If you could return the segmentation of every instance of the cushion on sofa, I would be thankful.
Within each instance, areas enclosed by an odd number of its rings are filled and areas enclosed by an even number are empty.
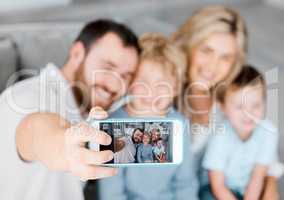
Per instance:
[[[11,75],[16,71],[17,67],[17,54],[14,43],[13,42],[11,38],[1,36],[3,37],[0,37],[0,80],[0,92],[1,92],[6,88],[7,82]]]
[[[20,55],[20,69],[39,69],[45,66],[47,63],[52,62],[61,67],[65,62],[67,60],[69,48],[77,35],[81,27],[73,26],[75,27],[69,27],[65,29],[60,29],[52,28],[48,29],[48,27],[42,29],[36,30],[20,31],[13,35],[15,42],[16,40],[18,50]]]

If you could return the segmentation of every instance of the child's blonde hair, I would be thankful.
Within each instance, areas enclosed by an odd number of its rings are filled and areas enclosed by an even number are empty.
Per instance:
[[[182,85],[183,81],[182,78],[187,66],[186,57],[183,51],[177,47],[174,43],[169,41],[165,36],[159,33],[147,33],[143,35],[139,40],[139,44],[142,50],[140,58],[140,62],[143,62],[145,60],[150,60],[161,64],[164,70],[175,76],[177,83],[178,95],[181,90]]]
[[[144,138],[144,137],[148,137],[149,141],[148,143],[151,144],[152,141],[151,138],[150,134],[146,133],[143,134],[143,140]]]

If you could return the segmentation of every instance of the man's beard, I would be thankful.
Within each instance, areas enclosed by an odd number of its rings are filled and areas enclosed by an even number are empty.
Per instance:
[[[88,90],[87,86],[82,76],[83,76],[83,72],[82,72],[79,70],[78,70],[75,75],[75,81],[73,86],[72,87],[73,94],[78,107],[79,108],[81,113],[85,113],[89,111],[91,108],[91,101],[89,96],[87,95],[89,91]]]
[[[142,142],[143,141],[139,139],[135,139],[133,135],[132,137],[132,141],[134,144],[138,144]]]
[[[99,106],[105,109],[105,110],[109,109],[112,104],[116,99],[116,93],[111,92],[110,90],[103,85],[99,85],[97,84],[96,86],[92,88],[91,99],[93,100],[92,103],[97,106]]]
[[[114,100],[115,94],[110,92],[105,87],[101,86],[96,86],[97,87],[101,88],[106,91],[110,93],[111,95],[110,99],[106,101],[100,101],[100,99],[95,97],[95,95],[93,95],[95,86],[91,86],[88,86],[88,85],[85,80],[84,73],[84,65],[81,65],[79,69],[79,70],[76,71],[75,76],[75,83],[72,89],[76,102],[82,114],[90,111],[92,107],[97,106],[101,107],[106,110],[110,107]]]

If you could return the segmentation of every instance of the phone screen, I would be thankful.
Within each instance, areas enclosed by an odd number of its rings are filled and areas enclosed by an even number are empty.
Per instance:
[[[100,145],[100,150],[112,150],[114,153],[114,159],[107,163],[113,164],[150,163],[173,163],[173,156],[173,121],[153,121],[141,122],[125,121],[123,122],[99,122],[99,129],[109,134],[112,138],[112,142],[109,146]]]

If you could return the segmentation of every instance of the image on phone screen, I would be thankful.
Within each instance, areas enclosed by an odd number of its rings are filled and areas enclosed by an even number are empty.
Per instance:
[[[173,122],[168,121],[152,122],[139,122],[127,121],[125,122],[100,122],[99,129],[109,134],[112,138],[112,143],[107,146],[101,145],[99,150],[112,150],[114,153],[114,159],[107,163],[114,164],[120,164],[143,163],[169,163],[173,162],[172,152],[173,152],[172,140],[173,134]]]

